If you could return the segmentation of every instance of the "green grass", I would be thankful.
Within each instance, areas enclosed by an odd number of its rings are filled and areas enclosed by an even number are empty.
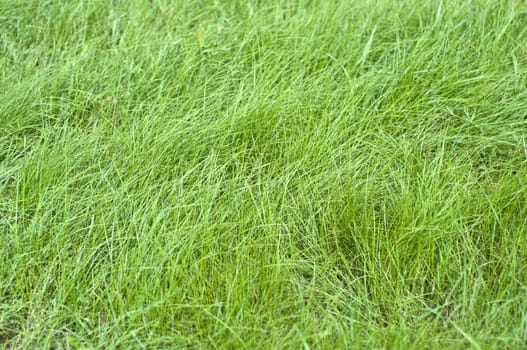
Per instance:
[[[0,346],[7,348],[80,348],[373,349],[388,348],[519,349],[527,347],[527,2],[518,0],[370,1],[283,0],[167,1],[2,0],[0,6]]]

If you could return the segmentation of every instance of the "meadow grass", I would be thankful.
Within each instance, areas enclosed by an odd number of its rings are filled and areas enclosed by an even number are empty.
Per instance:
[[[229,349],[436,348],[514,349],[527,347],[527,3],[518,0],[370,1],[283,0],[167,1],[2,0],[0,4],[0,345],[5,348],[225,348]]]

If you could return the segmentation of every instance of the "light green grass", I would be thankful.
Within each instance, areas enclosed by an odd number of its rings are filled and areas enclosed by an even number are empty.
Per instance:
[[[2,0],[0,8],[0,345],[6,348],[80,348],[371,349],[388,348],[519,349],[527,347],[527,2],[510,0],[356,1],[296,0],[90,1]]]

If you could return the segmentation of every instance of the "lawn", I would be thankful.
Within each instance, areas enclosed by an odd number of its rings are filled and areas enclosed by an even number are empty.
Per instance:
[[[0,349],[154,349],[158,348],[253,349],[523,349],[527,348],[527,2],[519,0],[354,0],[186,0],[1,0],[0,5]]]

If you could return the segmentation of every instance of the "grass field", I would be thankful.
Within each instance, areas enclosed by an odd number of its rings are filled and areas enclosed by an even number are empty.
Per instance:
[[[106,349],[153,348],[297,349],[523,349],[527,347],[527,2],[517,0],[378,0],[335,1],[317,0],[221,0],[163,1],[2,0],[0,8],[0,346],[9,349],[35,348]]]

